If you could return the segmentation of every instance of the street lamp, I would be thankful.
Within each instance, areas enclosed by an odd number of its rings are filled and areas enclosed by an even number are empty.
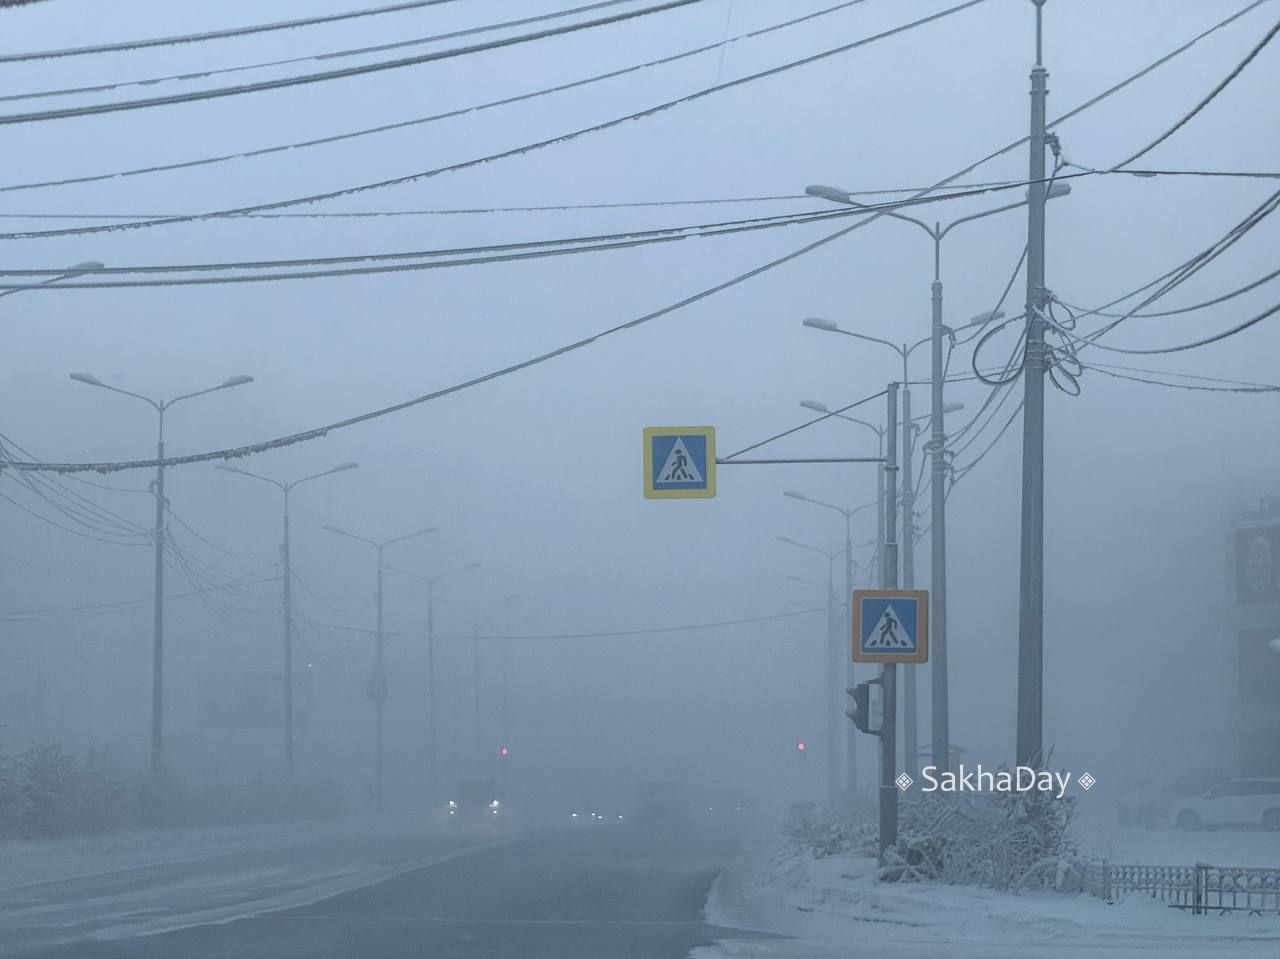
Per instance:
[[[69,374],[72,380],[144,401],[158,413],[157,452],[157,469],[154,487],[156,506],[154,530],[154,599],[151,749],[150,762],[153,775],[159,775],[163,765],[163,655],[164,605],[163,584],[165,541],[164,513],[166,508],[164,492],[164,414],[173,405],[184,400],[253,382],[253,377],[242,375],[229,377],[219,385],[181,395],[169,400],[159,400],[106,384],[95,376],[81,371]]]
[[[327,470],[291,481],[280,481],[233,466],[219,464],[214,468],[269,483],[283,493],[283,538],[281,550],[283,572],[282,579],[283,632],[284,755],[286,776],[291,788],[295,773],[293,722],[293,644],[289,496],[291,490],[302,483],[359,467],[356,462],[344,462]]]
[[[481,562],[473,562],[466,565],[447,570],[430,577],[391,566],[392,571],[418,579],[426,583],[428,587],[427,651],[428,655],[428,773],[427,791],[429,804],[434,806],[438,795],[438,732],[435,659],[434,587],[437,580],[481,567]]]
[[[834,570],[834,562],[845,550],[828,551],[796,540],[786,536],[776,536],[777,541],[823,556],[827,562],[828,647],[826,655],[828,696],[826,712],[827,720],[827,782],[829,799],[834,800],[838,793],[839,771],[839,752],[838,748],[840,704],[839,666],[842,648],[836,616],[836,600]],[[847,775],[850,781],[856,779],[856,771],[851,764]],[[852,755],[852,747],[848,747],[847,754]]]
[[[913,224],[930,236],[934,245],[934,277],[932,283],[932,320],[930,341],[932,345],[931,402],[932,415],[931,458],[931,508],[932,514],[930,639],[933,765],[942,770],[950,769],[946,569],[944,477],[947,469],[943,408],[943,336],[946,329],[942,321],[941,244],[946,235],[957,226],[998,213],[1019,208],[1030,203],[1032,193],[1029,189],[1022,200],[958,218],[944,227],[936,220],[932,226],[919,219],[894,211],[884,211],[889,217]],[[857,207],[865,205],[855,201],[849,192],[831,186],[813,185],[805,189],[809,195]],[[1071,191],[1071,184],[1061,183],[1038,193],[1037,201],[1067,196]]]
[[[375,703],[375,776],[374,799],[376,808],[381,811],[383,807],[383,744],[384,706],[388,691],[384,663],[383,597],[384,550],[391,545],[438,531],[436,527],[429,527],[383,541],[377,541],[360,536],[330,525],[323,525],[324,530],[373,546],[377,552],[376,620],[374,668],[366,688],[367,694]]]
[[[66,279],[74,278],[88,272],[104,269],[104,264],[97,261],[84,261],[71,266],[66,273],[52,277],[42,281],[39,286],[51,285]],[[6,296],[26,291],[29,287],[0,291],[0,297]]]

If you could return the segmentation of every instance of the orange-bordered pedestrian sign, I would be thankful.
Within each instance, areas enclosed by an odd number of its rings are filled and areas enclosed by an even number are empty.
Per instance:
[[[715,496],[715,427],[648,427],[644,429],[644,496],[651,499],[674,498],[710,498]]]
[[[928,660],[928,590],[856,590],[853,595],[853,642],[852,657],[855,662],[878,663],[922,663]]]

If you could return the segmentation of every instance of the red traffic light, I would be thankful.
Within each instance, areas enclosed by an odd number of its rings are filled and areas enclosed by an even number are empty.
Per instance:
[[[506,757],[509,755],[509,750],[507,746],[502,746],[499,751],[501,757]]]
[[[804,741],[799,741],[796,745],[796,749],[801,752],[805,751],[806,745]]]

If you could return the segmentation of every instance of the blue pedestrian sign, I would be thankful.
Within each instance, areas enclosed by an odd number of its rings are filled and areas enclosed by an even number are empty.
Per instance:
[[[709,498],[715,496],[715,427],[649,427],[644,429],[644,494],[646,498]]]
[[[924,663],[928,658],[928,590],[856,590],[853,595],[853,646],[852,657],[855,662],[880,663]]]

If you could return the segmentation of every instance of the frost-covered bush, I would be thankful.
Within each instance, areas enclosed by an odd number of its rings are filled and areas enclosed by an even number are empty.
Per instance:
[[[928,794],[900,803],[898,843],[887,853],[883,877],[898,880],[921,879],[986,886],[999,890],[1016,891],[1030,887],[1062,888],[1073,868],[1077,851],[1069,832],[1075,811],[1075,799],[1035,791],[1022,793]]]
[[[816,858],[852,852],[863,852],[869,840],[874,845],[875,829],[847,810],[832,811],[812,802],[796,802],[788,808],[782,827],[784,839],[798,851],[804,851]]]
[[[60,744],[36,742],[16,756],[0,755],[0,839],[55,837],[87,832],[98,832],[120,827],[126,820],[126,787],[123,779],[104,751],[91,750],[81,762],[65,752]]]

